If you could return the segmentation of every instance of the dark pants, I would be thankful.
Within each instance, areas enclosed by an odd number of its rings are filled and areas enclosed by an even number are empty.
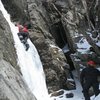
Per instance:
[[[27,33],[22,32],[18,33],[18,36],[21,41],[25,46],[26,48],[26,52],[28,50],[29,46],[28,42],[27,44],[28,34],[27,36],[28,33]]]
[[[96,97],[100,92],[99,87],[99,83],[98,82],[92,83],[87,82],[87,83],[84,84],[83,88],[83,92],[85,99],[86,100],[90,100],[89,92],[89,88],[92,87],[93,87],[94,93]]]

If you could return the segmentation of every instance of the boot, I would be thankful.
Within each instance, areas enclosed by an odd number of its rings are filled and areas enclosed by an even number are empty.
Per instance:
[[[26,52],[29,48],[29,44],[24,45],[26,46]]]

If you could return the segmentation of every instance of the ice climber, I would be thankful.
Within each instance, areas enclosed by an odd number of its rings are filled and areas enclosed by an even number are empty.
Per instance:
[[[85,100],[90,100],[89,92],[89,88],[92,87],[93,87],[93,90],[96,97],[100,92],[99,87],[98,77],[100,76],[100,72],[97,68],[96,70],[96,63],[93,61],[88,61],[87,63],[88,67],[84,68],[81,73],[80,78],[81,84],[83,89],[83,93],[85,98]]]
[[[25,46],[26,48],[26,52],[29,48],[29,44],[27,42],[28,37],[29,39],[29,35],[28,31],[27,26],[23,26],[18,24],[17,27],[18,25],[19,33],[18,34],[19,38],[21,41]]]

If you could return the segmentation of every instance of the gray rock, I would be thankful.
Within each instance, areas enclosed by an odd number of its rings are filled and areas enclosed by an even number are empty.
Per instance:
[[[28,15],[27,8],[27,1],[25,0],[8,0],[10,1],[6,0],[1,0],[3,3],[5,7],[8,11],[10,14],[13,21],[18,21],[22,23],[23,23],[28,20],[28,18],[27,13]],[[9,6],[8,7],[8,5],[9,5]]]
[[[13,37],[8,23],[6,22],[6,18],[5,20],[0,10],[0,27],[1,25],[0,30],[0,58],[3,59],[4,59],[12,64],[14,67],[19,69],[17,65],[17,64],[16,60],[17,56],[15,52],[14,43]]]
[[[59,90],[61,88],[63,88],[63,84],[65,83],[66,79],[66,75],[68,71],[68,69],[66,69],[66,73],[65,74],[64,68],[66,61],[66,59],[62,51],[55,43],[54,39],[50,33],[48,29],[50,24],[48,23],[50,20],[48,16],[45,12],[46,11],[42,5],[38,5],[40,1],[34,2],[31,1],[31,0],[27,0],[29,1],[28,5],[30,17],[32,19],[32,23],[34,27],[33,30],[33,32],[31,34],[31,39],[33,43],[34,43],[36,47],[39,52],[41,60],[42,61],[44,70],[46,75],[47,85],[49,92]],[[50,46],[53,45],[54,45],[54,47]]]
[[[18,71],[13,68],[10,63],[9,63],[4,60],[0,60],[0,100],[36,100],[35,98],[29,90],[27,86],[24,82],[21,75],[20,75]]]
[[[67,81],[64,85],[65,89],[68,90],[72,90],[76,89],[76,85],[74,81],[67,80]]]
[[[67,93],[66,96],[66,98],[73,98],[74,94],[72,93]]]
[[[51,94],[51,98],[53,96],[59,96],[64,94],[64,91],[62,89],[61,91],[55,92]]]

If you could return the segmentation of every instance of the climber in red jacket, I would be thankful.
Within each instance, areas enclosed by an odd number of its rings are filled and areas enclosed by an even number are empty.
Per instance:
[[[21,41],[26,47],[26,52],[28,50],[29,46],[28,42],[27,44],[27,39],[29,38],[29,34],[28,31],[27,26],[23,26],[19,24],[17,26],[19,31],[18,35],[20,40],[21,40]]]

